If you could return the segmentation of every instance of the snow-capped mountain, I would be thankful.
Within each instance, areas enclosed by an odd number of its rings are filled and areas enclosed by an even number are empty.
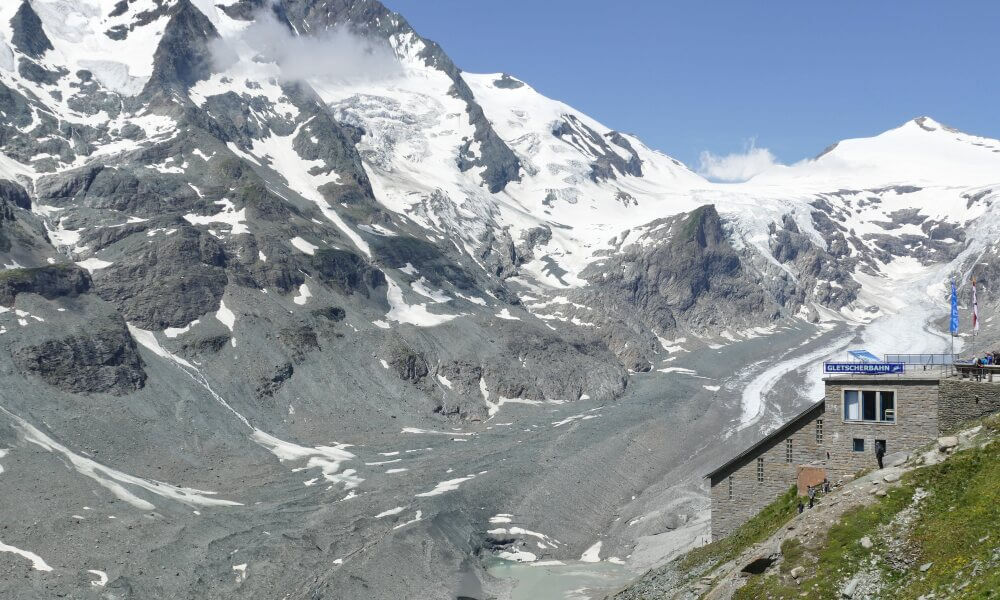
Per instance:
[[[0,533],[1,591],[14,596],[332,598],[477,596],[499,588],[473,557],[574,559],[608,531],[622,550],[669,516],[629,529],[613,529],[626,489],[638,496],[676,475],[694,445],[740,421],[740,402],[710,401],[722,386],[701,382],[686,357],[727,356],[734,373],[750,373],[767,351],[752,341],[768,335],[805,349],[835,327],[890,331],[894,318],[927,320],[948,276],[978,274],[986,289],[996,291],[1000,142],[954,131],[924,116],[873,138],[841,141],[813,160],[770,170],[743,184],[713,184],[631,134],[617,132],[509,74],[464,74],[441,49],[375,0],[13,0],[0,4],[0,308],[0,475],[9,503],[0,503],[7,529]],[[657,447],[657,467],[628,466]],[[594,463],[609,464],[601,485],[592,485]],[[543,520],[553,529],[545,534],[524,528]]]

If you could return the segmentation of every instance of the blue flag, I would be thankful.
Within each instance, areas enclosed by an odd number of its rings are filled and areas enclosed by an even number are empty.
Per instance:
[[[950,331],[952,335],[957,334],[959,329],[959,314],[957,293],[954,281],[951,281],[951,310]]]

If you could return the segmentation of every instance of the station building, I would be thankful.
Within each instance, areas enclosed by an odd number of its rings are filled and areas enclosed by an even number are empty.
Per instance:
[[[865,468],[876,466],[875,443],[883,442],[887,454],[918,449],[965,421],[1000,411],[1000,383],[977,381],[959,376],[929,376],[926,371],[897,375],[833,375],[824,379],[825,396],[782,426],[708,474],[711,492],[712,540],[724,538],[795,484],[803,495],[810,485],[820,484],[825,479],[836,482]]]

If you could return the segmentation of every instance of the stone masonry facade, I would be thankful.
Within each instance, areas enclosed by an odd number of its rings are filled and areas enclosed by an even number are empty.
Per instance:
[[[798,465],[818,462],[824,458],[824,452],[817,440],[817,420],[823,420],[822,404],[818,405],[791,422],[779,435],[766,439],[764,445],[755,449],[742,459],[713,475],[711,479],[711,511],[713,540],[726,536],[795,484]],[[758,479],[758,459],[763,459],[763,482]],[[787,440],[791,440],[791,461],[789,458]],[[733,488],[730,500],[730,484]]]
[[[894,377],[860,377],[856,378],[829,378],[825,387],[826,414],[824,423],[829,434],[826,441],[826,449],[830,455],[827,465],[831,481],[835,481],[867,467],[876,467],[874,448],[876,440],[885,440],[887,454],[914,449],[935,439],[938,434],[938,378],[923,379]],[[848,421],[844,419],[843,399],[845,390],[894,391],[896,400],[896,418],[894,423],[879,423]],[[854,439],[864,440],[864,451],[854,451]]]
[[[943,432],[952,430],[960,423],[995,413],[1000,412],[1000,384],[968,381],[952,378],[940,380],[940,398],[938,410],[939,429]]]
[[[712,538],[716,540],[728,535],[795,484],[799,467],[806,465],[825,468],[831,481],[836,481],[877,464],[874,451],[876,439],[885,441],[887,455],[902,451],[913,451],[969,420],[1000,412],[1000,384],[963,380],[952,377],[943,378],[858,376],[854,377],[831,377],[826,380],[824,399],[720,468],[710,474]],[[844,390],[895,392],[895,422],[852,421],[844,418]]]

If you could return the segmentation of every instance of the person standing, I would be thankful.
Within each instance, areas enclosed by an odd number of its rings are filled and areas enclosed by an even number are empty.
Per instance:
[[[884,441],[878,440],[875,443],[875,454],[879,470],[883,469],[883,458],[885,454],[886,450]]]

